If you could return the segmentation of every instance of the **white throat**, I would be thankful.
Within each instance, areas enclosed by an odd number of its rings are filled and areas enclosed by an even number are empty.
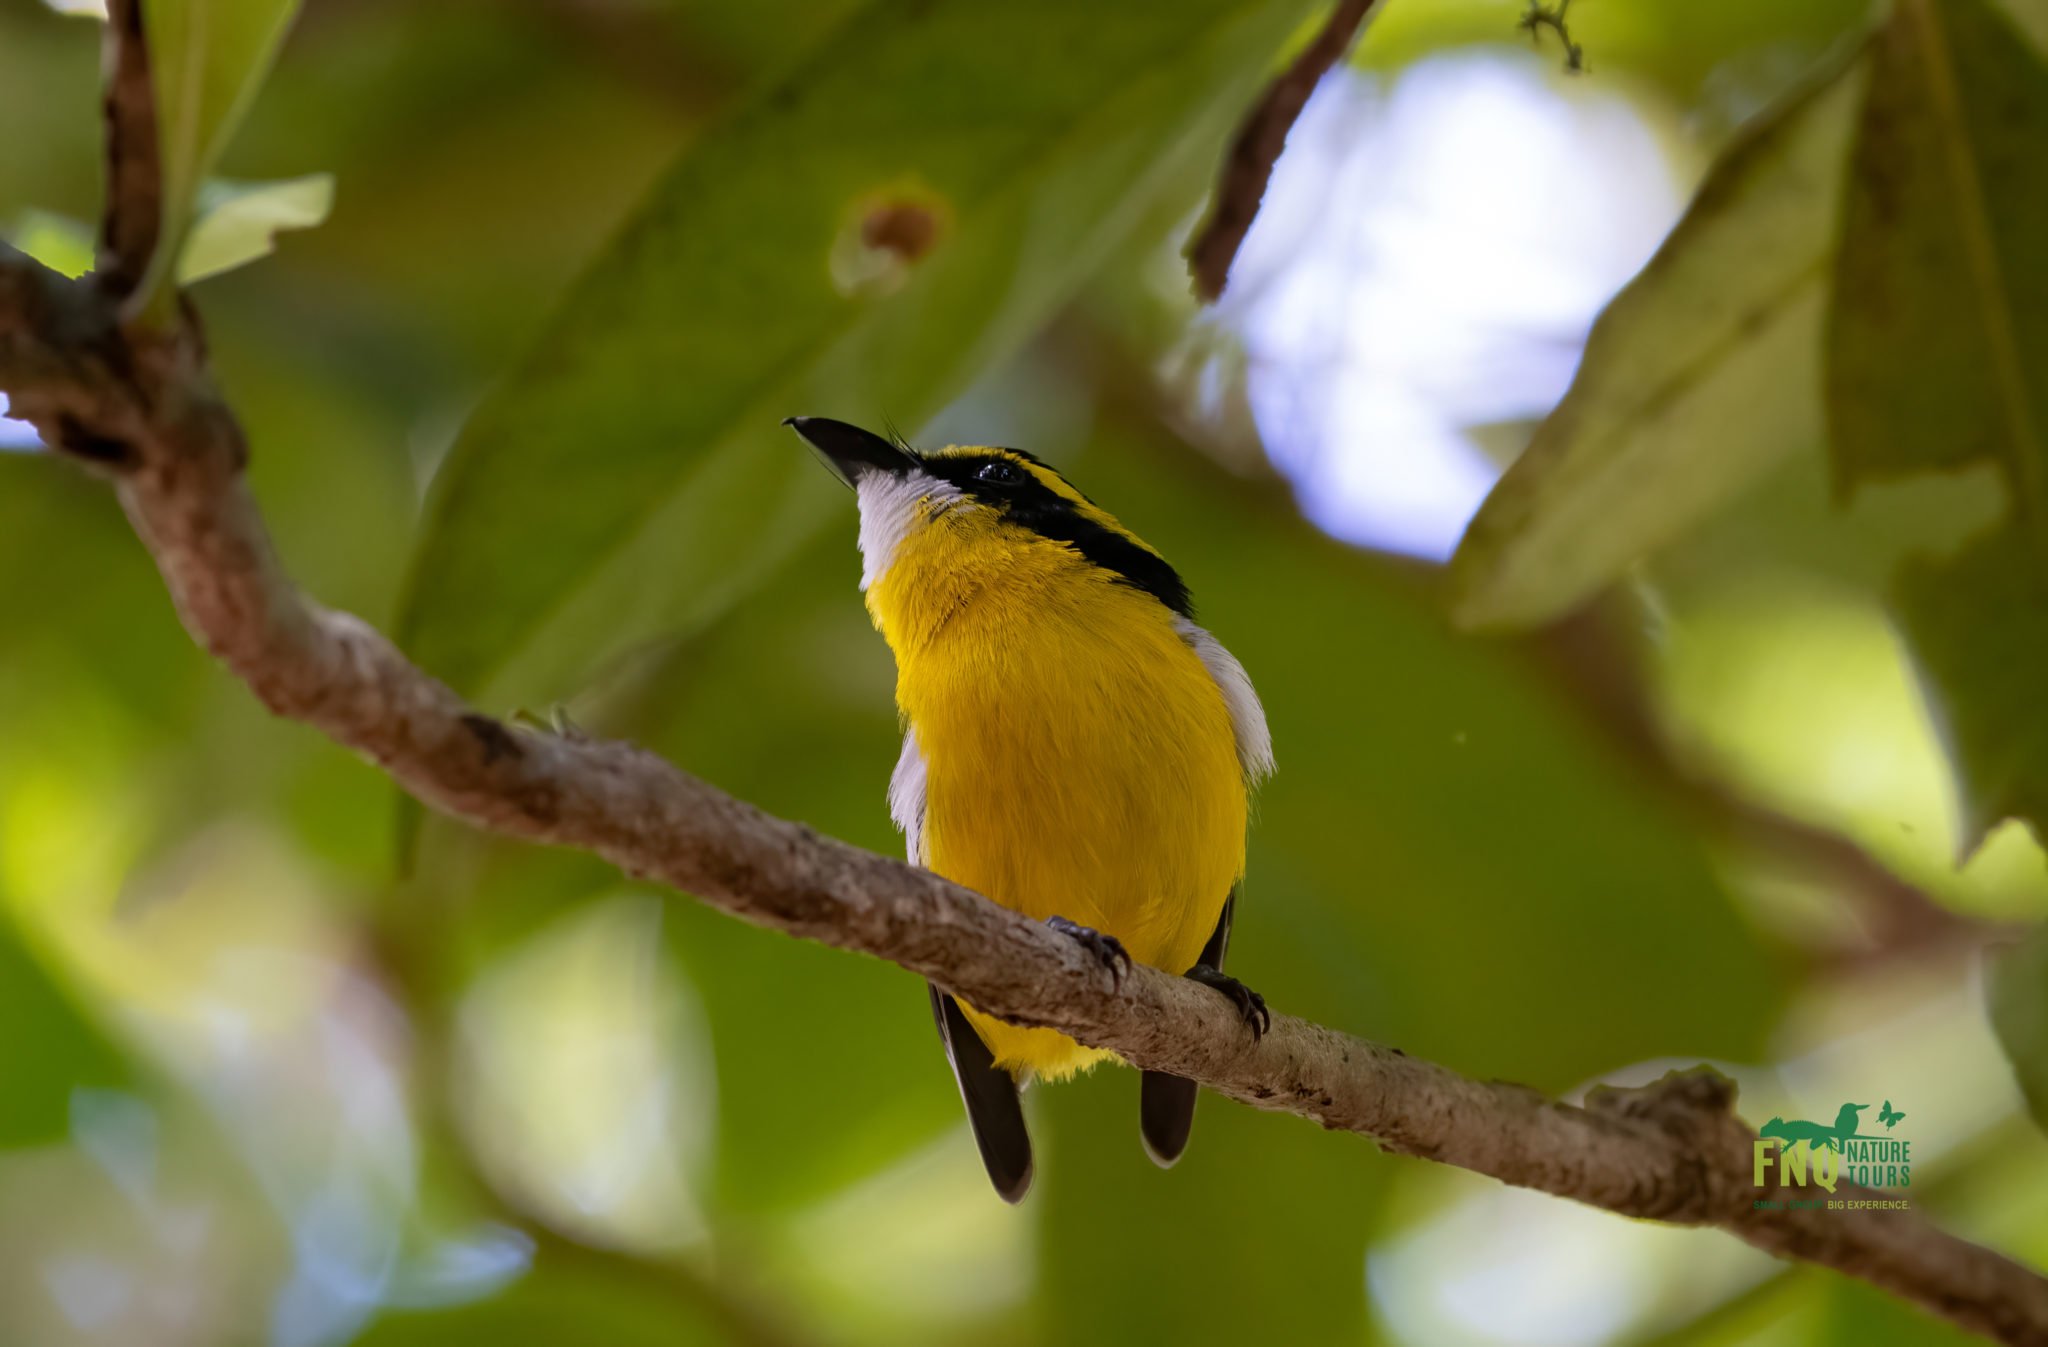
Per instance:
[[[957,486],[922,472],[893,473],[870,471],[860,474],[857,489],[860,517],[858,544],[863,557],[862,591],[866,591],[886,574],[903,539],[935,509],[949,507],[965,498]]]

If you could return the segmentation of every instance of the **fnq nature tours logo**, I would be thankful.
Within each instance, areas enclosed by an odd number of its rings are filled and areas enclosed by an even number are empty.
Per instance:
[[[1893,1131],[1906,1116],[1886,1098],[1874,1121],[1883,1125],[1884,1133],[1860,1134],[1861,1116],[1870,1104],[1843,1103],[1832,1125],[1775,1117],[1763,1126],[1753,1146],[1753,1181],[1756,1188],[1820,1188],[1830,1196],[1809,1198],[1757,1198],[1756,1209],[1905,1209],[1911,1204],[1905,1197],[1833,1198],[1838,1185],[1845,1181],[1870,1190],[1907,1189],[1911,1181],[1911,1142]]]

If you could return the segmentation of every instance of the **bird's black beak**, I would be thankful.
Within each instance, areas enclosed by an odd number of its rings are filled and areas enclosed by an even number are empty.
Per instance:
[[[908,471],[917,464],[915,456],[895,443],[847,423],[820,417],[790,417],[783,422],[813,447],[824,464],[848,487],[856,486],[861,475],[870,471],[897,473]]]

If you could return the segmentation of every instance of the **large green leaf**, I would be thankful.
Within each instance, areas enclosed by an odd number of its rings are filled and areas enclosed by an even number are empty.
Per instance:
[[[834,493],[777,427],[783,415],[812,412],[917,425],[1041,322],[1159,191],[1212,158],[1244,94],[1306,7],[1300,0],[1160,0],[1107,7],[1075,0],[1021,7],[888,0],[870,7],[766,94],[688,152],[576,288],[536,350],[476,412],[439,477],[402,629],[409,648],[436,673],[496,704],[544,699],[601,658],[657,630],[685,628],[745,589],[817,523]]]
[[[1989,1015],[2036,1123],[2048,1130],[2048,927],[2041,927],[2014,946],[1988,952],[1986,990]]]
[[[1593,328],[1579,372],[1566,396],[1482,506],[1453,561],[1456,614],[1466,626],[1520,626],[1551,619],[1582,601],[1636,561],[1716,509],[1786,454],[1816,444],[1821,432],[1818,355],[1839,186],[1852,118],[1869,74],[1861,59],[1837,67],[1753,127],[1723,156],[1658,254],[1607,308]]]
[[[2048,352],[2048,150],[2048,64],[2037,44],[2041,30],[1982,0],[1939,5],[1902,0],[1874,43],[1872,86],[1852,161],[1830,336],[1827,394],[1837,488],[1983,464],[1997,468],[2012,497],[2010,520],[1945,559],[1917,559],[1902,569],[1893,595],[1959,778],[1966,852],[2003,818],[2018,816],[2048,835],[2048,715],[2038,691],[2048,679]]]
[[[253,99],[298,8],[298,0],[148,0],[142,5],[156,105],[162,188],[159,243],[136,303],[149,305],[169,289],[196,208],[201,187]]]
[[[2043,708],[2043,689],[2048,687],[2048,574],[2032,534],[2010,523],[1979,538],[1948,559],[1915,559],[1901,568],[1892,597],[1951,758],[1957,766],[1962,807],[1961,838],[1965,854],[1974,850],[1991,828],[2007,817],[2027,818],[2040,836],[2048,837],[2048,709]]]
[[[1832,450],[1839,487],[1983,461],[1999,463],[2031,516],[2048,507],[2048,183],[2048,62],[1988,0],[1900,0],[1873,42],[1870,90],[1851,161],[1831,320],[1827,388]]]

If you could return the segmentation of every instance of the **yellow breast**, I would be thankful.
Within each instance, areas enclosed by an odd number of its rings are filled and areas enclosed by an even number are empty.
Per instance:
[[[888,572],[868,592],[869,607],[898,657],[898,701],[924,762],[925,787],[921,853],[926,866],[1036,920],[1058,915],[1118,937],[1134,960],[1177,973],[1193,966],[1244,863],[1247,797],[1227,706],[1212,676],[1158,601],[1055,548],[1021,546],[1009,551],[962,530],[932,529],[904,542]],[[1020,1029],[973,1016],[1000,1064],[1058,1078],[1103,1056],[1051,1031]]]

